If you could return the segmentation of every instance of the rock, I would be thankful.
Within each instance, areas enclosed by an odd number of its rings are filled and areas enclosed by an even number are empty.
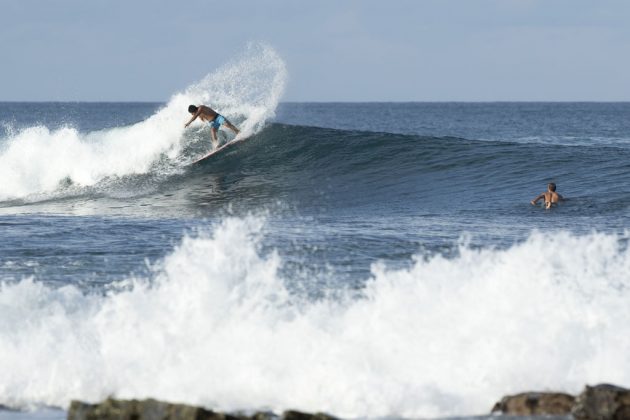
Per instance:
[[[67,420],[106,420],[110,419],[123,420],[241,420],[237,417],[221,413],[217,413],[203,408],[181,404],[172,404],[151,399],[141,401],[137,400],[118,400],[110,398],[99,404],[89,404],[78,401],[72,401],[68,414]]]
[[[283,413],[282,420],[338,420],[337,418],[324,413],[314,413],[316,414],[306,413],[302,412],[293,410],[288,410]]]
[[[182,404],[173,404],[150,399],[141,401],[137,400],[118,400],[110,398],[98,404],[89,404],[78,401],[72,401],[68,414],[68,420],[199,420],[337,420],[336,418],[322,413],[310,414],[297,411],[287,411],[280,417],[270,412],[256,412],[250,416],[241,414],[231,414],[216,412],[199,407]]]
[[[572,411],[573,417],[577,420],[615,420],[630,419],[630,390],[616,386],[607,384],[602,384],[591,387],[587,385],[583,391],[577,398]]]
[[[243,420],[279,420],[279,416],[271,412],[257,412],[252,415],[248,417],[249,416],[238,416]]]
[[[527,392],[511,396],[505,396],[493,406],[492,413],[499,413],[509,415],[523,416],[540,415],[566,415],[570,414],[576,397],[563,393],[541,392]]]

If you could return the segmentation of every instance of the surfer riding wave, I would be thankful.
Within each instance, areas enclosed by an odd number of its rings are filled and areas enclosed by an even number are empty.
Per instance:
[[[199,117],[202,121],[207,122],[211,128],[211,132],[213,149],[216,149],[218,146],[217,131],[223,124],[237,134],[241,131],[222,115],[218,113],[210,107],[203,105],[196,106],[191,104],[188,108],[188,112],[192,114],[191,119],[184,125],[187,127],[196,119]]]

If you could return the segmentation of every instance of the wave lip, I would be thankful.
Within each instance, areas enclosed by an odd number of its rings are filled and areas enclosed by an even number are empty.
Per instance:
[[[227,411],[259,408],[321,410],[345,417],[379,416],[428,417],[486,413],[499,396],[528,389],[553,389],[576,392],[587,382],[630,382],[628,359],[630,340],[622,333],[629,323],[630,257],[626,237],[596,233],[578,236],[564,232],[534,233],[526,241],[503,250],[472,249],[462,244],[456,257],[417,255],[410,268],[393,270],[377,263],[359,295],[308,301],[287,291],[286,283],[303,280],[281,277],[282,258],[275,252],[262,254],[259,245],[266,225],[262,218],[227,218],[210,233],[186,238],[172,253],[156,265],[150,278],[130,278],[110,288],[104,295],[85,295],[72,285],[55,289],[30,280],[0,286],[0,404],[16,407],[37,403],[65,407],[73,397],[94,402],[112,394],[120,398],[152,397],[203,405]]]
[[[255,134],[263,128],[267,120],[272,117],[283,92],[286,78],[285,63],[271,47],[261,44],[251,44],[242,55],[171,98],[165,106],[147,119],[130,126],[83,133],[71,127],[50,130],[44,126],[33,126],[8,135],[0,152],[0,200],[19,199],[34,195],[49,195],[60,194],[69,181],[77,187],[92,187],[107,179],[146,174],[166,175],[183,171],[182,167],[191,160],[184,152],[191,143],[209,140],[209,134],[198,125],[186,133],[183,126],[189,115],[186,110],[190,103],[209,103],[241,126],[244,135]]]

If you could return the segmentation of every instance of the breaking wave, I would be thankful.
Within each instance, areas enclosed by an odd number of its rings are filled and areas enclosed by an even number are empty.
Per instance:
[[[73,191],[130,175],[151,174],[159,179],[182,171],[182,166],[191,160],[184,152],[202,138],[207,143],[208,136],[199,123],[186,133],[183,125],[189,117],[187,106],[192,103],[210,104],[239,125],[245,135],[256,134],[273,115],[284,90],[286,71],[284,62],[270,46],[252,43],[242,55],[172,97],[166,105],[144,121],[128,126],[83,133],[72,127],[64,127],[52,130],[42,125],[9,131],[9,137],[2,140],[0,151],[0,201],[34,196],[39,197],[63,193],[63,187],[74,186]]]
[[[219,409],[285,409],[322,410],[345,417],[380,416],[439,416],[486,413],[501,395],[527,389],[577,391],[587,382],[630,383],[630,340],[624,332],[630,322],[630,253],[625,236],[594,233],[578,236],[566,232],[532,233],[528,240],[505,249],[474,249],[462,244],[454,257],[417,255],[408,269],[391,269],[376,263],[358,295],[312,300],[291,293],[290,283],[303,280],[282,277],[283,258],[276,252],[260,251],[266,220],[256,217],[227,218],[208,232],[185,237],[172,253],[154,265],[149,277],[131,277],[98,294],[88,294],[71,285],[53,288],[29,279],[0,285],[0,404],[15,407],[44,404],[66,407],[71,399],[99,400],[111,394],[121,398],[156,398],[200,404]]]

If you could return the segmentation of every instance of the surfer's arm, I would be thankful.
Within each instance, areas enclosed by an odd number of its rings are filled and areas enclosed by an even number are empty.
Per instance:
[[[537,205],[537,202],[544,198],[544,193],[542,193],[530,202],[533,205]]]
[[[191,118],[185,125],[185,127],[188,127],[189,123],[190,124],[199,116],[201,112],[201,108],[200,107]]]

